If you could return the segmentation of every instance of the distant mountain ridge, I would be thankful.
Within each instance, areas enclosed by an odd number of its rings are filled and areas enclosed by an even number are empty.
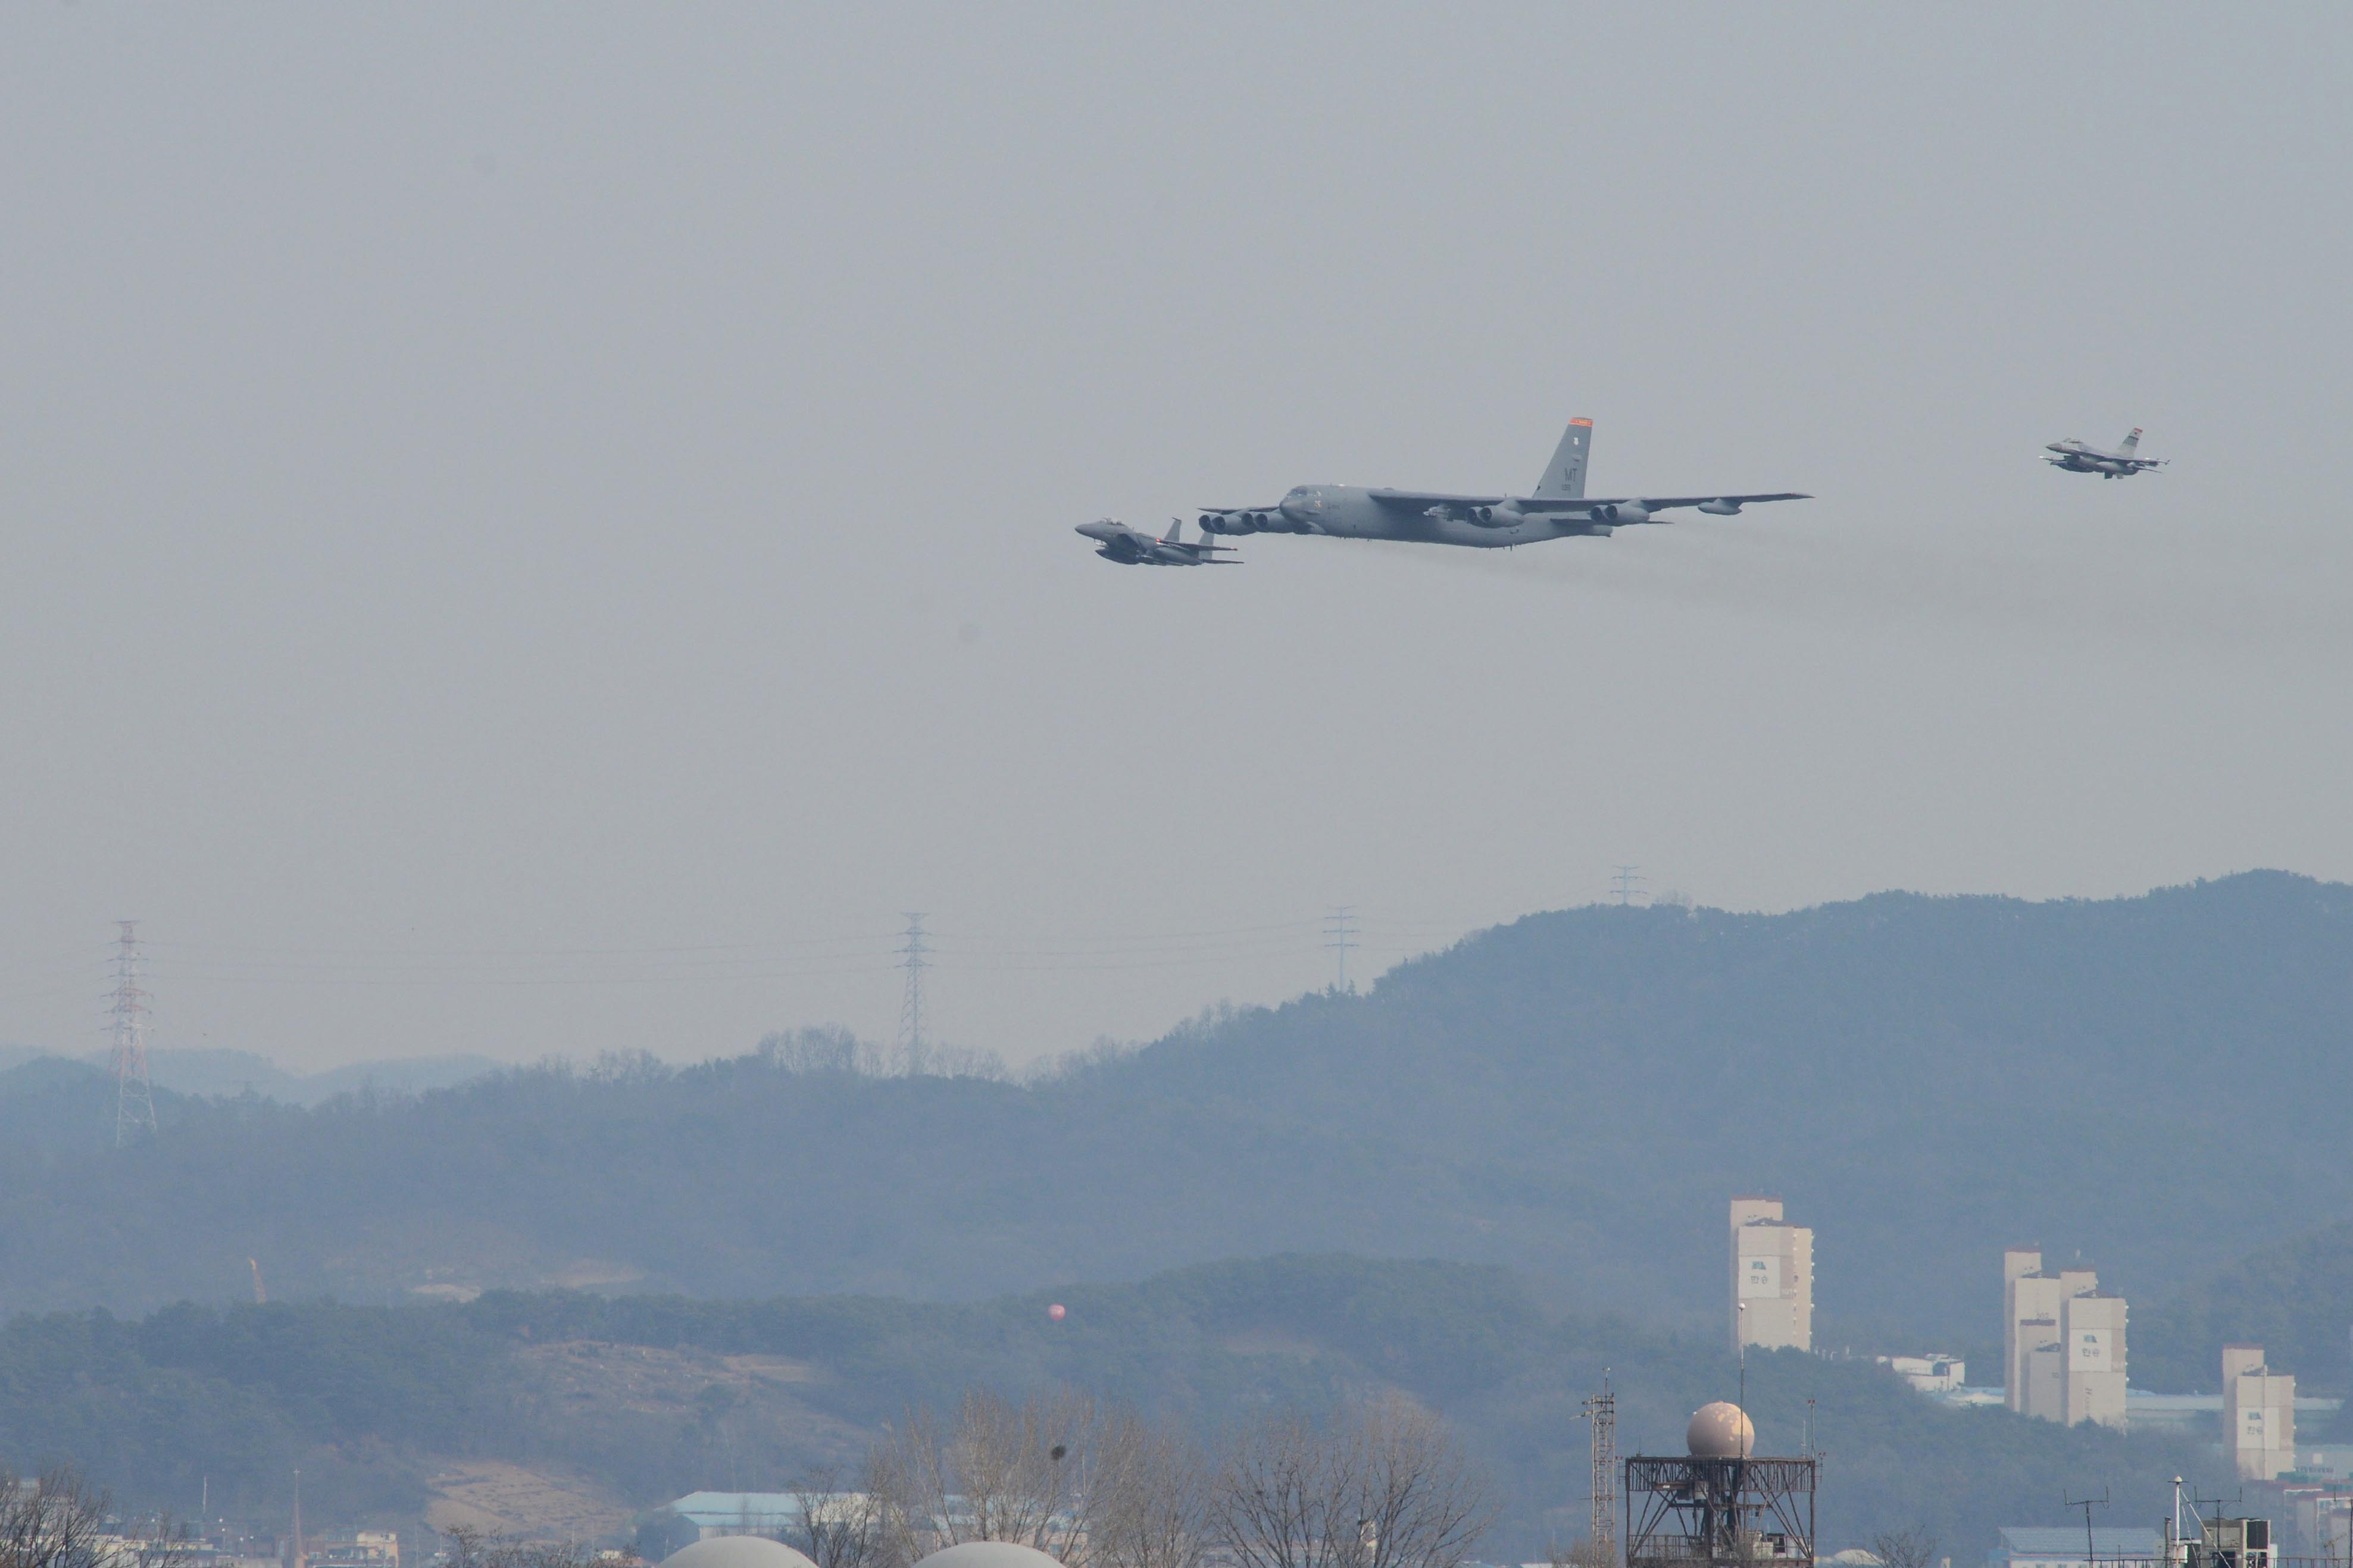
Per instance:
[[[787,1050],[670,1069],[652,1061],[506,1071],[449,1089],[321,1106],[174,1100],[162,1137],[122,1153],[0,1146],[1,1308],[238,1298],[259,1257],[275,1291],[364,1300],[597,1279],[613,1289],[734,1296],[851,1290],[967,1301],[1052,1281],[1132,1279],[1214,1258],[1330,1250],[1504,1265],[1554,1282],[1564,1302],[1705,1330],[1724,1312],[1725,1194],[1776,1191],[1817,1235],[1819,1342],[1928,1350],[1996,1340],[2000,1247],[2024,1240],[2089,1258],[2141,1309],[2229,1260],[2353,1215],[2353,1168],[2335,1154],[2342,1044],[2353,1032],[2353,887],[2257,872],[2124,900],[2046,902],[1890,894],[1778,916],[1603,906],[1532,916],[1393,970],[1369,990],[1208,1016],[1144,1049],[1023,1086],[976,1079],[864,1077]],[[2264,1159],[2242,1157],[2247,1104],[2263,1107]],[[2343,1362],[2305,1376],[2341,1384]],[[0,1081],[0,1133],[16,1119]]]
[[[456,1085],[500,1069],[501,1063],[473,1054],[367,1060],[311,1073],[291,1072],[259,1053],[222,1047],[164,1047],[149,1050],[150,1079],[154,1088],[190,1096],[237,1095],[249,1092],[293,1105],[314,1106],[343,1093],[371,1088],[386,1092],[412,1094]],[[111,1051],[68,1058],[28,1047],[0,1046],[0,1072],[39,1059],[70,1060],[101,1068],[111,1068]]]

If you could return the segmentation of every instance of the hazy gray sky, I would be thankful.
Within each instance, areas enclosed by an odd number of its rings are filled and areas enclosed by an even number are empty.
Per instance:
[[[0,377],[1,1039],[95,1049],[111,920],[136,915],[155,944],[156,1045],[242,1046],[302,1067],[387,1053],[733,1052],[774,1026],[837,1020],[886,1038],[898,1021],[890,933],[915,909],[941,931],[934,1032],[1018,1059],[1324,983],[1323,910],[1356,905],[1377,962],[1532,910],[1594,900],[1620,860],[1707,903],[1772,910],[1888,888],[2099,896],[2256,866],[2353,876],[2348,474],[2353,18],[2343,7],[1472,8],[293,6],[12,6],[0,20],[6,374]],[[1596,418],[1596,489],[1804,489],[1818,501],[1493,555],[1293,538],[1246,540],[1240,571],[1124,571],[1090,556],[1074,523],[1271,500],[1298,481],[1524,489],[1574,413]],[[2172,471],[2119,485],[2044,468],[2039,444],[2140,426]]]

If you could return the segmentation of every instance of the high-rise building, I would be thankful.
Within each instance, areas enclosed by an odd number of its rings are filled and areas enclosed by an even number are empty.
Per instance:
[[[2295,1376],[2269,1370],[2261,1345],[2229,1344],[2221,1352],[2224,1439],[2242,1479],[2270,1480],[2295,1468]]]
[[[2095,1270],[2079,1266],[2046,1272],[2038,1247],[2011,1247],[2003,1256],[2005,1306],[2005,1395],[2009,1408],[2042,1419],[2072,1425],[2087,1421],[2121,1429],[2126,1424],[2126,1302],[2121,1298],[2099,1291]]]
[[[1813,1232],[1787,1223],[1780,1199],[1750,1195],[1733,1197],[1730,1205],[1731,1257],[1731,1331],[1735,1351],[1743,1347],[1810,1349]]]

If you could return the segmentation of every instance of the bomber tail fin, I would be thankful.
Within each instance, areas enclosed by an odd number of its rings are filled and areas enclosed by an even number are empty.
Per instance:
[[[1581,500],[1586,492],[1586,479],[1592,433],[1592,420],[1581,417],[1571,420],[1550,462],[1532,493],[1533,498]]]
[[[2122,455],[2130,456],[2135,454],[2143,430],[2139,427],[2134,427],[2121,442],[2119,450]]]

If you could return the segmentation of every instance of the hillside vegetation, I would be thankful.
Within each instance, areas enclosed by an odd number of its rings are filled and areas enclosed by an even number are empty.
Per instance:
[[[1610,1375],[1619,1393],[1623,1450],[1677,1453],[1689,1411],[1738,1386],[1728,1353],[1609,1319],[1556,1312],[1549,1295],[1497,1268],[1302,1256],[1197,1267],[1134,1284],[1056,1291],[1070,1315],[1050,1322],[1042,1292],[961,1306],[849,1297],[712,1301],[565,1292],[494,1293],[467,1305],[174,1307],[133,1322],[90,1313],[18,1319],[0,1332],[0,1458],[21,1467],[71,1458],[140,1506],[189,1509],[206,1476],[217,1510],[267,1520],[283,1515],[291,1469],[301,1468],[308,1517],[412,1524],[432,1494],[431,1479],[483,1460],[532,1467],[611,1500],[617,1518],[693,1489],[779,1488],[828,1463],[853,1470],[866,1446],[911,1405],[951,1405],[965,1388],[1079,1388],[1188,1426],[1211,1442],[1229,1423],[1277,1405],[1326,1414],[1345,1399],[1400,1391],[1448,1417],[1499,1479],[1503,1519],[1487,1555],[1525,1562],[1584,1530],[1588,1450],[1578,1402]],[[1796,1451],[1808,1419],[1826,1458],[1820,1515],[1825,1546],[1859,1545],[1881,1528],[1925,1524],[1964,1561],[2007,1522],[2063,1522],[2059,1488],[2110,1487],[2119,1519],[2156,1516],[2172,1474],[2203,1475],[2201,1459],[2169,1443],[1935,1405],[1873,1365],[1782,1352],[1750,1356],[1747,1391],[1766,1450]]]
[[[1984,1346],[1999,1336],[1999,1249],[2022,1240],[2097,1263],[2105,1281],[2147,1305],[2224,1261],[2353,1215],[2353,1165],[2338,1153],[2343,1042],[2353,1036],[2353,888],[2263,872],[2120,900],[2043,902],[1891,894],[1779,916],[1598,907],[1529,917],[1389,972],[1371,990],[1210,1016],[1148,1047],[1029,1082],[863,1073],[807,1041],[676,1071],[647,1060],[512,1072],[416,1097],[361,1093],[307,1110],[261,1100],[167,1098],[162,1135],[122,1152],[96,1147],[105,1085],[38,1062],[0,1079],[0,1308],[147,1310],[174,1300],[245,1297],[255,1257],[278,1294],[362,1300],[551,1282],[730,1298],[849,1291],[967,1301],[1065,1281],[1131,1279],[1213,1258],[1328,1250],[1504,1265],[1539,1279],[1576,1310],[1621,1310],[1697,1329],[1722,1312],[1725,1194],[1776,1191],[1817,1234],[1819,1341],[1878,1349]],[[2346,1382],[2342,1328],[2297,1342],[2308,1384]],[[2207,1352],[2158,1339],[2146,1364],[2183,1379]]]

